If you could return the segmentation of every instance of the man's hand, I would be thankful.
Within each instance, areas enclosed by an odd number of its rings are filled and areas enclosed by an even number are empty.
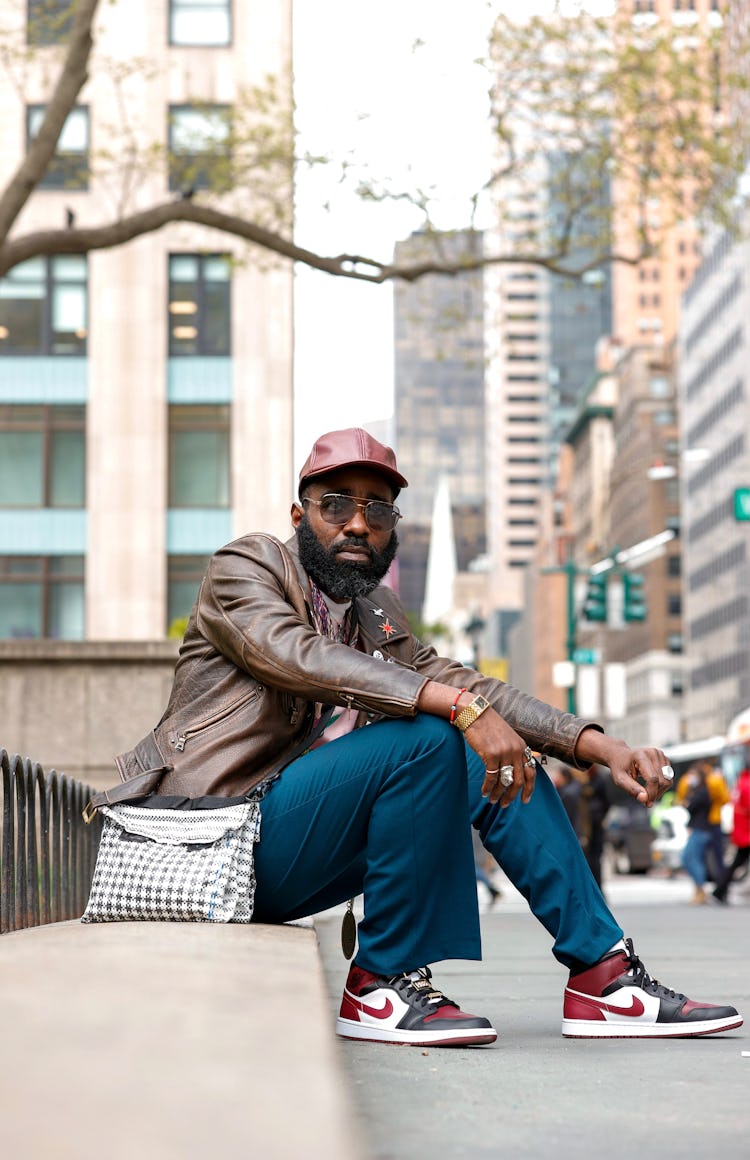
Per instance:
[[[465,740],[483,760],[486,772],[481,794],[494,804],[499,801],[502,808],[506,808],[520,793],[523,805],[529,801],[535,787],[536,763],[526,743],[494,709],[489,708],[465,732]],[[501,771],[512,768],[513,780],[507,788],[501,781]]]
[[[520,794],[523,804],[529,801],[534,789],[536,773],[536,764],[526,743],[494,709],[488,707],[464,732],[465,740],[483,760],[487,772],[481,793],[493,803],[500,801],[505,808]],[[420,692],[417,703],[418,709],[447,719],[454,704],[459,712],[470,704],[475,694],[470,690],[461,691],[428,679]],[[500,778],[504,767],[507,773],[512,770],[513,782],[506,787]]]
[[[588,727],[580,734],[575,750],[576,761],[580,765],[595,763],[609,767],[614,783],[647,807],[652,806],[673,784],[673,779],[665,776],[664,770],[671,770],[669,762],[662,750],[654,747],[632,748],[623,741],[615,739]]]

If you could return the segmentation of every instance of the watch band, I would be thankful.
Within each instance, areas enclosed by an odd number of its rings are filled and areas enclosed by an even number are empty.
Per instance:
[[[461,732],[465,732],[477,719],[484,712],[491,707],[489,702],[479,693],[455,718],[453,723]]]

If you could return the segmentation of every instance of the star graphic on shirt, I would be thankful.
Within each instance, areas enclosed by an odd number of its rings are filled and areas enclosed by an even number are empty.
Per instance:
[[[382,630],[388,639],[392,633],[396,631],[395,627],[391,625],[388,619],[382,624]]]

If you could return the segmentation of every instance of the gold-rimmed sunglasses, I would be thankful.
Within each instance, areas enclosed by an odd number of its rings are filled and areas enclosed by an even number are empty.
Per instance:
[[[321,517],[325,523],[335,526],[343,526],[350,522],[358,510],[362,511],[367,525],[372,531],[379,532],[394,529],[402,515],[394,504],[378,500],[361,500],[351,496],[334,493],[327,493],[318,500],[307,497],[301,500],[301,504],[310,503],[319,507]]]

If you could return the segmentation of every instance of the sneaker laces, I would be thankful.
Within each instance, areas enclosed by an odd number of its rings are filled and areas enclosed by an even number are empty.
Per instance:
[[[451,1000],[433,985],[431,973],[428,967],[422,967],[412,971],[396,975],[388,979],[388,985],[395,987],[405,987],[407,998],[415,997],[417,1007],[423,1008],[428,1005],[437,1004],[447,1004],[458,1008],[458,1004]]]
[[[684,994],[676,992],[662,984],[656,979],[651,977],[642,961],[635,951],[632,939],[626,937],[625,942],[626,949],[625,953],[628,966],[627,972],[638,986],[659,996],[682,1000],[686,998]]]

